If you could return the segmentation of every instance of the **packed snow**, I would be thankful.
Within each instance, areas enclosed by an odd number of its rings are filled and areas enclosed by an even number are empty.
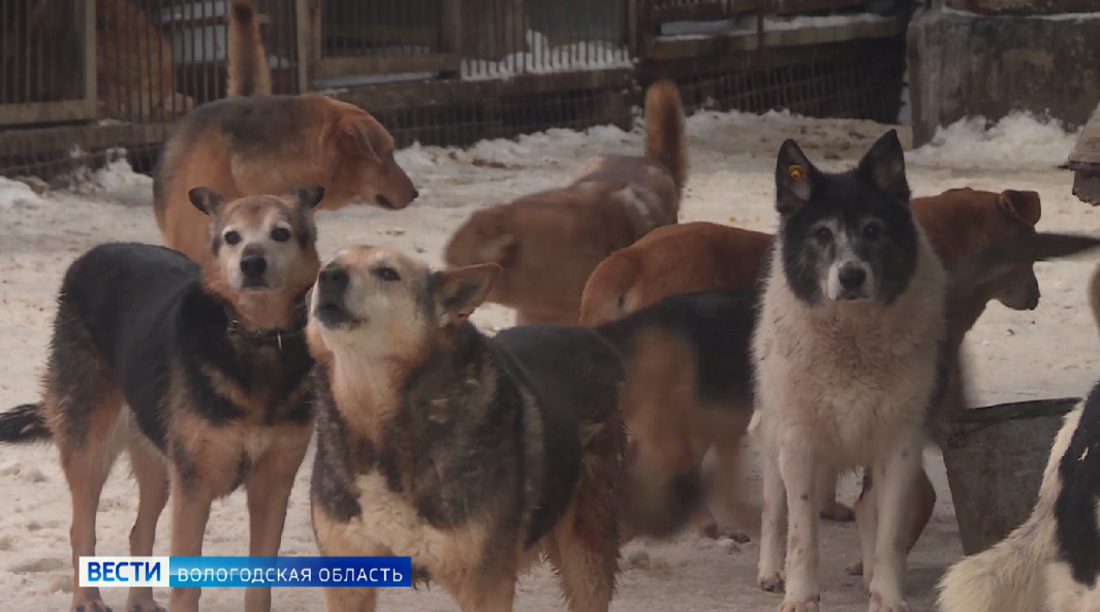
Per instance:
[[[82,179],[85,189],[45,192],[18,181],[0,181],[0,409],[36,400],[55,307],[55,294],[67,264],[90,247],[109,240],[160,242],[150,204],[150,180],[115,163]],[[508,140],[485,141],[467,149],[412,146],[397,155],[423,194],[410,208],[395,212],[359,205],[317,215],[323,258],[343,244],[390,244],[439,264],[441,249],[453,229],[477,208],[564,183],[586,158],[604,152],[640,153],[642,132],[600,127],[584,131],[552,130]],[[856,120],[815,120],[776,111],[760,115],[702,112],[687,120],[691,171],[682,209],[683,221],[707,220],[772,232],[778,224],[773,206],[775,155],[784,139],[795,138],[814,162],[829,170],[849,167],[888,126]],[[1088,312],[1085,288],[1094,263],[1090,259],[1037,265],[1043,295],[1040,307],[1032,312],[1016,312],[992,304],[969,338],[974,397],[980,404],[1084,394],[1096,379],[1100,342]],[[1027,115],[1014,115],[988,127],[983,120],[965,121],[942,130],[931,144],[908,154],[907,170],[915,195],[930,195],[961,185],[990,190],[1033,189],[1041,194],[1044,208],[1040,229],[1100,232],[1100,213],[1071,196],[1072,174],[1060,169],[1077,135]],[[68,537],[70,500],[53,446],[36,447],[0,447],[0,489],[6,491],[5,511],[0,518],[0,610],[65,610],[73,591]],[[729,610],[772,612],[781,599],[756,587],[757,543],[700,540],[689,533],[668,544],[632,543],[625,548],[614,611]],[[929,451],[927,459],[939,496],[935,517],[910,558],[908,585],[914,609],[931,610],[934,582],[962,553],[941,458]],[[843,567],[859,555],[855,526],[829,523],[822,526],[821,578],[823,607],[833,612],[864,612],[868,602],[860,579],[845,575]],[[104,490],[98,520],[98,553],[125,556],[136,505],[136,490],[124,458]],[[203,552],[212,555],[246,555],[248,526],[242,492],[214,505]],[[310,524],[308,491],[311,458],[300,471],[290,506],[281,553],[288,555],[316,555]],[[520,582],[516,609],[535,612],[565,609],[551,573],[542,568]],[[427,591],[395,590],[383,594],[380,610],[429,612],[458,609],[445,593],[436,588]],[[273,610],[278,612],[316,611],[323,606],[319,589],[275,589]],[[228,589],[204,589],[201,608],[207,612],[240,611],[245,593]],[[512,314],[492,305],[476,312],[475,321],[486,327],[508,326]],[[167,510],[160,522],[156,554],[167,554],[171,520]],[[123,610],[127,592],[109,588],[103,596],[115,610]],[[857,490],[850,480],[843,485],[842,498],[851,502]],[[160,603],[167,605],[167,591],[157,590]],[[910,142],[908,128],[901,128],[904,142]]]

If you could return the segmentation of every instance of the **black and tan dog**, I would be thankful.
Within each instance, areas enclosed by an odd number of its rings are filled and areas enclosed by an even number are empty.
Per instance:
[[[275,556],[279,550],[289,493],[311,436],[311,359],[305,342],[306,295],[319,269],[312,212],[324,191],[317,186],[299,191],[296,197],[254,196],[228,201],[206,187],[191,190],[192,204],[211,217],[214,230],[203,266],[166,247],[118,242],[95,247],[70,265],[62,285],[40,404],[22,406],[0,417],[0,442],[52,441],[58,446],[73,502],[71,541],[75,577],[80,556],[94,556],[96,513],[102,488],[118,453],[127,448],[139,487],[138,515],[129,539],[132,556],[151,556],[158,519],[171,493],[173,526],[170,551],[172,556],[199,556],[212,501],[246,486],[250,521],[250,556]],[[97,587],[74,588],[73,611],[107,611]],[[170,606],[171,612],[196,612],[200,595],[199,588],[173,588]],[[126,612],[161,611],[148,588],[133,588],[126,605]],[[245,595],[245,611],[264,612],[270,609],[270,588],[250,587]]]
[[[321,272],[313,291],[308,337],[316,361],[317,452],[312,484],[313,525],[320,551],[331,556],[396,555],[412,557],[414,579],[440,583],[466,612],[499,612],[512,610],[517,576],[544,554],[558,573],[570,611],[608,611],[618,573],[618,489],[626,440],[617,402],[622,367],[614,350],[589,328],[535,326],[507,331],[490,340],[466,319],[484,299],[501,270],[495,263],[432,272],[424,263],[388,249],[361,247],[344,249]],[[328,612],[366,612],[376,609],[376,589],[344,587],[324,589]]]

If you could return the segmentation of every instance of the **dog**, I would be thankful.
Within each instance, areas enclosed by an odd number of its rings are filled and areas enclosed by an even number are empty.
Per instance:
[[[353,247],[342,250],[322,270],[313,289],[307,337],[318,365],[315,371],[317,451],[311,489],[313,528],[323,555],[399,555],[412,557],[414,581],[442,584],[464,612],[512,610],[516,578],[544,553],[558,574],[570,611],[608,611],[618,573],[620,484],[626,441],[617,398],[623,370],[617,354],[595,331],[580,327],[531,326],[505,330],[490,340],[467,321],[502,272],[493,262],[432,272],[425,263],[388,248]],[[377,592],[370,588],[324,588],[328,612],[364,612],[376,609]]]
[[[630,245],[654,229],[676,223],[688,171],[682,102],[675,84],[662,80],[647,90],[645,156],[608,155],[593,158],[581,167],[568,187],[540,192],[475,212],[454,233],[445,248],[444,259],[448,266],[463,266],[487,262],[497,263],[505,270],[486,300],[514,309],[518,325],[537,323],[577,326],[583,287],[594,268],[614,250]]]
[[[1033,612],[1039,610],[1086,612],[1100,609],[1100,591],[1097,587],[1100,570],[1096,551],[1100,550],[1099,497],[1100,454],[1091,452],[1100,442],[1095,424],[1100,421],[1100,386],[1099,382],[1076,407],[1065,416],[1062,427],[1053,442],[1034,509],[1030,517],[999,543],[952,566],[939,583],[939,609],[943,612]],[[1100,270],[1098,266],[1089,284],[1090,305],[1095,323],[1100,328]]]
[[[946,272],[909,208],[911,194],[905,174],[904,154],[895,129],[878,138],[852,170],[834,175],[817,169],[792,139],[783,142],[776,165],[776,208],[781,220],[771,258],[766,262],[759,316],[752,343],[757,406],[749,429],[763,457],[763,507],[758,584],[767,591],[786,590],[779,612],[816,612],[819,600],[817,523],[822,492],[817,485],[824,464],[842,470],[866,466],[875,476],[872,520],[876,523],[873,576],[870,582],[872,612],[908,612],[903,589],[905,558],[901,545],[903,526],[922,468],[922,451],[926,443],[925,418],[940,402],[949,369]],[[785,573],[782,564],[781,523],[789,511],[789,532]]]
[[[346,102],[315,94],[271,95],[271,80],[251,0],[233,0],[229,14],[228,97],[201,105],[184,117],[164,146],[154,173],[154,209],[164,244],[199,262],[207,245],[209,218],[189,204],[188,190],[204,184],[228,198],[275,193],[288,193],[303,185],[320,184],[326,193],[317,210],[336,210],[357,198],[387,210],[403,209],[419,196],[414,184],[394,159],[394,140],[385,128],[366,111]]]
[[[759,298],[757,285],[727,290],[673,295],[616,320],[594,327],[620,353],[626,374],[621,404],[629,438],[624,511],[628,528],[651,538],[664,538],[682,529],[694,518],[708,518],[704,500],[720,500],[738,529],[759,530],[760,511],[746,504],[733,483],[738,472],[742,440],[753,415],[754,397],[751,345]],[[954,275],[947,294],[971,299],[962,288],[996,286],[1032,263],[1100,247],[1100,238],[1032,232],[1020,232],[951,267]],[[699,474],[704,453],[714,448],[716,473],[709,480]],[[735,529],[725,534],[735,538],[745,533]]]
[[[758,282],[760,269],[773,240],[770,234],[705,222],[694,222],[659,228],[633,245],[615,252],[598,265],[584,288],[580,320],[583,325],[596,326],[622,317],[670,295],[748,287]],[[939,195],[912,199],[911,206],[914,216],[927,233],[934,251],[946,265],[952,265],[1012,237],[1034,232],[1041,215],[1041,201],[1036,191],[1005,190],[1000,193],[965,188],[948,190]],[[989,301],[995,299],[1013,310],[1031,310],[1038,306],[1040,291],[1031,263],[1025,263],[1012,273],[1002,274],[980,286],[962,287],[952,298],[951,319],[956,349],[984,311]],[[823,476],[822,519],[852,521],[858,514],[835,499],[837,473],[828,470]],[[937,496],[926,476],[918,489],[923,520],[914,528],[913,544],[930,516]],[[962,406],[961,372],[962,365],[957,363],[947,389],[954,404]],[[862,562],[857,562],[848,568],[852,574],[862,574]],[[703,532],[714,533],[716,525],[706,525]]]
[[[725,535],[739,541],[748,541],[744,530],[758,530],[760,511],[743,503],[739,490],[732,486],[738,475],[744,435],[753,413],[753,392],[748,349],[754,321],[755,294],[749,287],[732,290],[675,295],[594,329],[618,350],[624,365],[625,381],[622,397],[622,410],[629,440],[624,512],[632,529],[651,538],[668,537],[694,521],[709,538]],[[720,530],[711,517],[704,502],[716,498],[733,517],[734,529]],[[704,454],[713,447],[717,461],[710,482],[704,482],[701,472]]]
[[[251,556],[278,555],[288,498],[312,434],[312,360],[305,341],[306,295],[320,269],[312,211],[324,195],[321,187],[303,188],[294,197],[252,196],[229,200],[207,187],[196,187],[189,194],[195,208],[210,216],[213,230],[202,266],[166,247],[132,243],[108,243],[89,250],[68,268],[61,288],[40,403],[22,406],[0,417],[0,442],[54,441],[74,502],[71,535],[74,584],[78,584],[79,557],[95,555],[97,505],[102,488],[121,449],[127,449],[139,488],[138,514],[130,537],[130,555],[151,556],[158,519],[171,494],[172,508],[171,556],[200,556],[211,503],[244,485],[248,498]],[[73,596],[73,612],[108,611],[96,587],[76,587]],[[201,589],[173,587],[169,608],[174,612],[197,612]],[[159,612],[150,588],[131,588],[125,609],[129,612]],[[270,587],[248,587],[244,609],[248,612],[270,611]]]

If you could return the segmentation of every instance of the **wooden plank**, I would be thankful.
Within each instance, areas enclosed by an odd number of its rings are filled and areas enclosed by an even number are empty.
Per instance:
[[[438,47],[440,52],[451,54],[461,58],[462,54],[462,21],[461,0],[441,0],[440,27],[438,34]],[[461,71],[461,61],[453,71],[444,71],[446,77],[458,76]]]
[[[87,99],[74,100],[7,104],[0,104],[0,125],[13,125],[78,121],[83,121],[95,118],[95,104],[94,99],[90,105]]]
[[[85,0],[82,11],[84,20],[83,24],[84,74],[84,101],[83,118],[96,118],[98,108],[96,30],[96,0]]]
[[[313,32],[312,23],[316,17],[316,13],[312,11],[311,0],[296,0],[295,9],[297,44],[297,75],[298,91],[303,94],[312,90],[312,79],[311,74],[313,61],[312,56],[312,36]]]
[[[769,49],[776,49],[872,38],[886,38],[896,36],[899,32],[900,23],[896,19],[872,23],[847,24],[823,27],[811,27],[783,30],[765,30],[762,36],[758,33],[742,32],[701,37],[682,38],[672,37],[656,37],[652,42],[651,58],[655,60],[670,60],[711,56],[763,47]]]
[[[313,79],[320,79],[349,76],[439,72],[457,72],[461,66],[461,56],[456,53],[437,53],[414,56],[364,57],[331,57],[323,58],[314,66]]]
[[[655,21],[660,24],[681,21],[715,21],[727,19],[727,10],[721,1],[707,1],[689,4],[661,7],[655,9]]]
[[[776,5],[776,14],[783,16],[793,15],[803,13],[848,8],[864,5],[864,0],[777,0]]]

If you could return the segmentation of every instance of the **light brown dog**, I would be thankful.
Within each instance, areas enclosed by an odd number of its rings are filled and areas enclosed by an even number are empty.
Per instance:
[[[619,250],[597,266],[583,292],[580,323],[593,326],[616,320],[671,295],[745,287],[754,284],[771,238],[769,234],[703,222],[660,228],[630,247]],[[1037,192],[1009,190],[998,193],[965,188],[948,190],[940,195],[913,199],[911,204],[915,217],[927,233],[934,249],[947,266],[977,253],[1019,233],[1033,232],[1042,212]],[[966,295],[953,295],[951,310],[955,345],[959,347],[966,332],[974,325],[990,300],[996,299],[1012,310],[1035,309],[1040,295],[1032,264],[1027,264],[983,286],[970,288]],[[855,519],[855,512],[835,500],[836,474],[830,474],[820,484],[831,493],[825,496],[822,517],[844,521]],[[919,535],[928,520],[936,495],[926,475],[922,483]],[[957,366],[948,385],[949,403],[962,406],[961,365]],[[714,524],[703,527],[710,534],[716,533]]]
[[[453,235],[443,254],[447,265],[454,267],[491,262],[500,265],[504,271],[487,300],[517,310],[517,324],[546,323],[577,325],[583,287],[594,268],[612,252],[629,245],[656,228],[676,223],[687,171],[682,103],[677,88],[670,82],[658,82],[647,91],[645,156],[599,156],[588,161],[578,172],[569,186],[529,195],[506,204],[493,206],[474,213]]]
[[[228,198],[274,193],[285,193],[309,184],[320,184],[326,191],[318,210],[337,210],[357,198],[386,209],[402,209],[419,195],[410,179],[394,159],[394,141],[386,129],[367,112],[351,104],[313,94],[294,96],[270,95],[270,77],[251,0],[234,0],[229,18],[229,98],[204,104],[182,119],[172,137],[166,142],[154,178],[154,205],[158,225],[166,245],[199,262],[208,243],[209,219],[190,204],[187,194],[194,186],[209,186]]]

